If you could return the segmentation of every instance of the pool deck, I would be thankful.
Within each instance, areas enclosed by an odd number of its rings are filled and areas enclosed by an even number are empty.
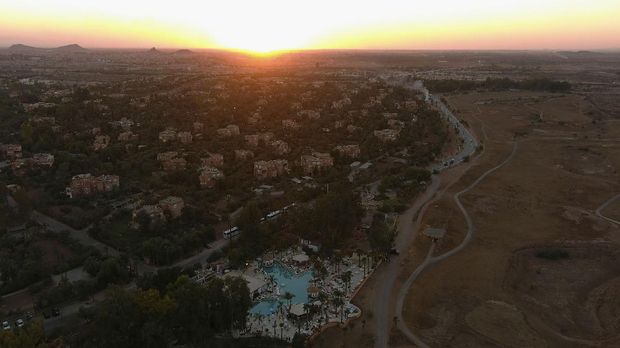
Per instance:
[[[251,264],[243,274],[249,271],[255,273],[262,273],[267,280],[268,285],[264,289],[259,302],[253,307],[248,316],[246,330],[236,334],[243,337],[254,336],[272,336],[284,339],[290,342],[295,334],[299,332],[310,336],[320,331],[326,326],[340,324],[361,315],[361,310],[350,303],[350,301],[364,281],[374,269],[367,267],[364,272],[363,263],[370,264],[355,254],[349,257],[345,257],[337,264],[327,260],[318,260],[327,271],[326,277],[311,277],[317,273],[310,264],[298,265],[292,260],[292,256],[299,255],[299,251],[289,250],[278,255],[274,260],[274,265],[263,269],[258,262]],[[273,302],[269,302],[269,298],[274,299],[278,280],[285,282],[281,287],[286,290],[279,292],[281,297],[287,290],[296,297],[291,301],[291,305],[309,303],[300,319],[290,312],[299,312],[300,308],[289,307],[289,302],[281,298]],[[322,294],[323,302],[309,296],[306,289],[309,284],[315,285]],[[280,271],[277,267],[290,271],[294,274],[288,277],[270,273]],[[350,281],[346,284],[344,274],[350,274]],[[288,290],[290,284],[286,283],[291,281],[296,285]],[[310,272],[310,277],[304,278]]]

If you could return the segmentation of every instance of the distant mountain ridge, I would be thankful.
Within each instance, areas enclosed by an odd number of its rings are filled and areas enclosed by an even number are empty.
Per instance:
[[[180,49],[176,51],[173,53],[178,54],[191,54],[194,52],[188,49]]]
[[[48,51],[71,52],[84,52],[89,51],[77,44],[70,44],[54,48],[45,48],[35,47],[27,45],[21,44],[14,44],[9,47],[9,50],[20,51]]]

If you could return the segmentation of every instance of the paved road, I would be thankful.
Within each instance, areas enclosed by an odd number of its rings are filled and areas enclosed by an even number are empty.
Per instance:
[[[394,307],[389,302],[392,296],[395,281],[401,269],[405,256],[404,252],[392,258],[390,262],[384,262],[380,267],[373,275],[378,277],[376,282],[377,286],[374,301],[373,313],[376,323],[376,328],[375,347],[387,347],[388,345],[390,326],[393,318],[392,311]],[[415,215],[420,216],[419,212],[431,201],[438,189],[440,181],[438,177],[434,176],[430,184],[422,195],[418,196],[412,205],[398,218],[398,233],[395,242],[395,246],[398,250],[407,251],[415,238],[416,234],[412,232],[419,230],[419,218],[414,221]]]
[[[94,247],[103,253],[115,256],[121,255],[119,251],[91,237],[88,232],[91,226],[78,230],[38,211],[32,211],[31,219],[43,225],[47,226],[48,229],[54,232],[61,232],[65,231],[69,232],[70,236],[86,246],[90,246]]]
[[[435,106],[446,121],[457,128],[463,144],[457,153],[429,166],[428,170],[440,172],[457,166],[473,155],[478,145],[477,141],[471,133],[438,97],[433,96],[423,85],[420,81],[412,82],[402,77],[386,77],[388,83],[423,92],[426,102]],[[377,281],[378,286],[376,291],[373,311],[376,323],[375,347],[382,348],[388,347],[390,326],[393,321],[394,306],[389,302],[394,292],[394,284],[405,258],[404,254],[393,258],[391,262],[382,264],[382,269],[375,273],[380,277]],[[396,249],[404,251],[409,250],[419,229],[424,211],[433,200],[439,188],[440,180],[438,176],[433,176],[432,181],[423,194],[417,197],[408,210],[399,217],[398,233],[395,243]]]
[[[402,286],[399,292],[396,303],[396,316],[398,319],[397,326],[406,337],[413,343],[421,347],[429,347],[424,342],[413,333],[407,325],[403,317],[403,304],[409,290],[416,279],[424,270],[430,266],[448,258],[459,252],[467,246],[471,240],[475,231],[475,227],[471,218],[461,201],[460,197],[474,188],[489,175],[501,168],[512,160],[518,148],[518,143],[514,141],[512,150],[508,157],[498,165],[490,169],[485,172],[469,186],[461,191],[454,194],[453,199],[461,211],[466,221],[467,227],[467,233],[464,239],[458,246],[439,256],[431,257],[436,243],[433,243],[425,259],[412,273]]]
[[[609,205],[615,201],[620,198],[620,194],[617,194],[601,205],[596,211],[596,215],[614,224],[619,225],[620,225],[620,221],[607,217],[602,214],[602,211],[606,209]]]

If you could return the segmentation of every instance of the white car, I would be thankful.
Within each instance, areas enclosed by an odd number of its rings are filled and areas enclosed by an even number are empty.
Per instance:
[[[17,319],[19,320],[16,320],[15,324],[17,328],[20,328],[24,326],[24,321],[21,319]]]
[[[11,327],[8,321],[4,321],[3,323],[2,321],[2,329],[6,331],[6,330],[10,330],[11,328]]]

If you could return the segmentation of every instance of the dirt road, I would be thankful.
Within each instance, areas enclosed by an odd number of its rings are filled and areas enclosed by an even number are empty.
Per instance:
[[[460,196],[468,192],[474,188],[489,175],[501,168],[512,160],[518,147],[518,143],[514,141],[512,150],[508,157],[498,165],[486,171],[468,187],[454,194],[453,198],[456,204],[462,212],[467,224],[467,233],[464,239],[458,246],[439,256],[433,257],[432,255],[435,247],[435,243],[432,244],[425,259],[412,273],[402,286],[397,297],[395,311],[397,319],[397,325],[401,332],[413,343],[421,347],[428,347],[425,343],[416,336],[407,326],[403,317],[403,305],[408,292],[416,278],[428,267],[441,261],[457,253],[466,247],[472,238],[475,231],[475,227],[470,216],[460,200]]]

